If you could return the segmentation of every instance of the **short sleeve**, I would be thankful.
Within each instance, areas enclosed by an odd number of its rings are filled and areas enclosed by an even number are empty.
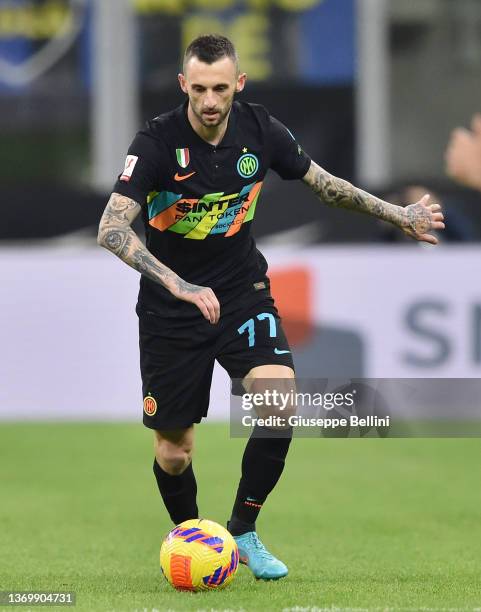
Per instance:
[[[301,179],[307,172],[310,166],[311,160],[309,156],[305,153],[295,139],[291,132],[278,120],[270,115],[268,134],[269,132],[270,166],[281,178],[286,180]]]
[[[119,175],[113,191],[130,198],[143,205],[146,201],[147,196],[150,192],[158,190],[161,180],[162,170],[167,165],[165,146],[162,141],[154,136],[147,129],[138,132],[128,150],[123,172]]]

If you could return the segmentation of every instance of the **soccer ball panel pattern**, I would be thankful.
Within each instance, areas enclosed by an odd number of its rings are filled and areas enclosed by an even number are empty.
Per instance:
[[[162,572],[170,584],[178,590],[193,591],[223,588],[233,580],[239,564],[239,555],[237,545],[230,533],[223,527],[217,523],[204,519],[194,519],[184,522],[172,529],[163,541],[160,552],[160,563]]]

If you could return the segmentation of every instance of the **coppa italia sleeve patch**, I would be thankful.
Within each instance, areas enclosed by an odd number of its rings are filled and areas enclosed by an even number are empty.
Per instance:
[[[132,176],[133,171],[138,160],[138,156],[128,155],[126,159],[125,166],[122,174],[120,180],[125,182],[129,182]]]

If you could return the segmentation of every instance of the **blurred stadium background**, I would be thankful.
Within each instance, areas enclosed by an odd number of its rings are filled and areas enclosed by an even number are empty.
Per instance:
[[[404,240],[387,226],[356,214],[324,208],[303,185],[269,176],[255,222],[255,235],[269,262],[273,288],[295,355],[300,377],[479,377],[481,373],[481,193],[458,187],[445,176],[444,153],[453,127],[466,124],[481,107],[481,1],[467,0],[0,0],[0,278],[2,366],[0,372],[0,589],[77,590],[79,610],[177,609],[314,610],[361,606],[365,609],[479,609],[479,549],[480,545],[479,440],[296,440],[282,480],[263,511],[261,533],[276,553],[290,564],[290,579],[276,585],[260,584],[242,569],[231,590],[195,598],[169,591],[159,580],[157,561],[160,538],[170,528],[151,477],[151,435],[140,423],[142,406],[135,311],[139,275],[96,245],[97,225],[117,175],[121,172],[128,144],[142,122],[182,102],[176,79],[184,46],[195,35],[216,30],[234,39],[249,79],[244,98],[264,105],[294,132],[305,150],[326,169],[394,202],[410,202],[431,190],[445,207],[447,227],[436,249]],[[231,439],[225,423],[199,427],[195,463],[202,515],[223,522],[231,510],[244,440]],[[211,396],[210,421],[227,420],[230,389],[225,374],[217,369]]]
[[[176,79],[183,47],[197,34],[218,30],[236,42],[249,82],[244,98],[263,104],[294,132],[306,151],[329,171],[394,201],[411,201],[425,190],[433,191],[445,206],[448,227],[437,250],[406,242],[386,225],[364,217],[323,207],[303,186],[270,176],[255,223],[256,237],[268,256],[275,292],[295,350],[300,376],[439,377],[479,376],[481,369],[481,295],[475,280],[479,276],[480,193],[457,187],[445,177],[443,155],[453,126],[466,124],[481,105],[481,4],[474,0],[112,0],[0,0],[0,187],[3,221],[0,225],[3,317],[2,336],[3,356],[0,417],[5,419],[54,418],[138,418],[140,397],[135,314],[137,274],[95,246],[96,226],[133,135],[144,121],[182,102]],[[217,371],[211,411],[214,418],[226,417],[226,379]],[[119,379],[114,389],[104,383],[114,375]]]

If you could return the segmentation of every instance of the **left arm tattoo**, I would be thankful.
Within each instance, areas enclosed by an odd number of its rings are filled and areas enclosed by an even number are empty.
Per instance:
[[[326,205],[358,211],[391,223],[399,228],[408,236],[416,240],[434,244],[439,240],[430,231],[444,229],[444,218],[441,207],[438,203],[429,204],[430,196],[427,194],[417,202],[404,207],[391,204],[380,199],[356,187],[344,180],[331,175],[315,163],[311,161],[311,165],[303,180]]]
[[[408,226],[409,222],[404,208],[384,201],[362,190],[357,188],[347,181],[336,177],[330,174],[314,162],[313,161],[307,173],[302,179],[324,203],[330,206],[358,211],[392,223],[400,227]]]

